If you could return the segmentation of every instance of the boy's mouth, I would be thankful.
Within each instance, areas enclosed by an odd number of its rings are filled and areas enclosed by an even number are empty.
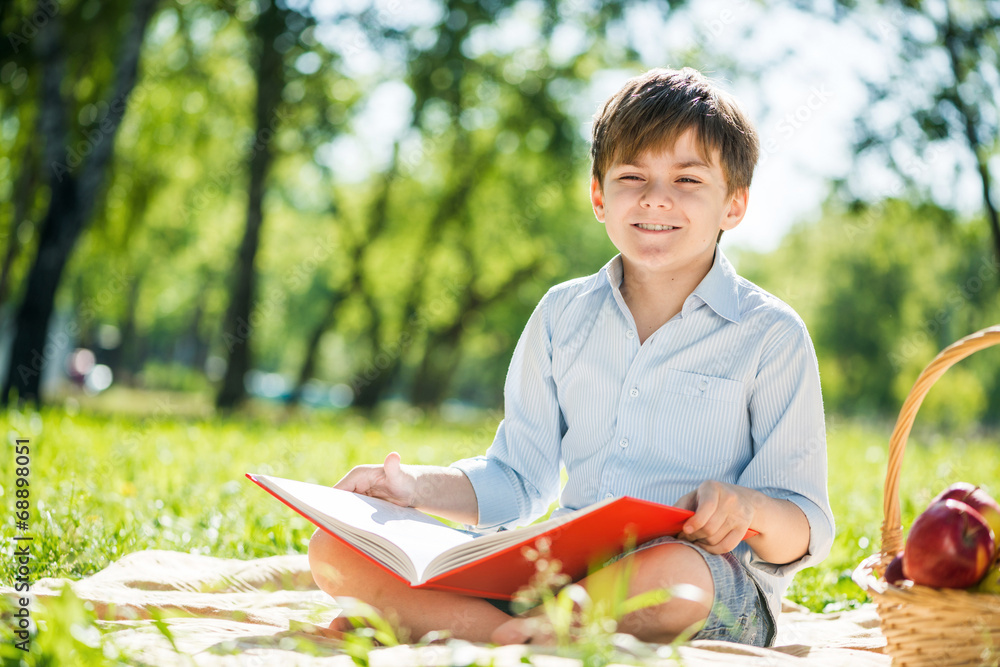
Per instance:
[[[679,229],[677,227],[669,225],[648,224],[644,223],[638,223],[634,225],[634,226],[644,230],[651,231],[664,231],[668,230]]]

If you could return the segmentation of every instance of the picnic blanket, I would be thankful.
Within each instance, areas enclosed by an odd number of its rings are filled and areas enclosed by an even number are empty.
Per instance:
[[[353,664],[340,642],[315,634],[316,626],[326,627],[341,611],[331,598],[314,586],[305,555],[278,556],[251,560],[226,559],[161,550],[147,550],[129,554],[94,575],[80,580],[40,579],[32,584],[31,593],[36,599],[60,595],[67,584],[78,598],[91,603],[110,641],[135,662],[151,665],[192,664],[202,666],[259,665],[347,666]],[[714,641],[694,641],[677,649],[685,665],[812,666],[816,665],[889,666],[873,604],[841,613],[817,614],[788,603],[779,618],[776,647],[765,649]],[[524,656],[539,667],[575,667],[580,661],[552,654],[555,650],[524,646],[496,647],[453,641],[438,644],[376,648],[367,655],[372,667],[423,665],[520,665]],[[677,664],[669,648],[641,644],[642,664]],[[622,635],[622,651],[639,646],[636,640]],[[0,592],[13,597],[10,587],[0,587]]]

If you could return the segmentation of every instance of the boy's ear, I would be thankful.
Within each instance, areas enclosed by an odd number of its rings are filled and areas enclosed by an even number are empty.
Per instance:
[[[747,210],[749,189],[744,188],[735,192],[731,197],[728,209],[720,227],[721,230],[730,230],[736,227],[743,219]]]
[[[603,224],[605,220],[604,197],[602,187],[600,181],[596,177],[592,178],[590,191],[592,204],[595,215],[598,221]]]

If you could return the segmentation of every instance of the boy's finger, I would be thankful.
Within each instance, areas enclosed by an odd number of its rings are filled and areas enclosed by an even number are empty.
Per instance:
[[[389,479],[396,479],[401,473],[401,456],[396,452],[390,452],[386,457],[383,465],[386,477]]]
[[[356,493],[363,492],[359,487],[359,481],[364,478],[364,473],[356,467],[350,471],[335,484],[333,488]]]
[[[726,536],[715,545],[714,544],[713,553],[723,554],[732,551],[739,543],[745,531],[741,531],[734,530],[729,532]]]
[[[683,530],[686,534],[690,535],[702,529],[714,514],[717,507],[717,500],[714,498],[704,498],[698,496],[695,514],[688,519],[683,526]]]
[[[710,544],[716,544],[728,534],[729,530],[726,516],[720,512],[715,512],[712,516],[708,517],[698,532],[699,536],[708,540]]]
[[[696,506],[696,499],[697,493],[695,490],[684,495],[675,501],[674,506],[683,509],[690,510],[694,510]]]
[[[354,467],[337,482],[333,488],[361,494],[368,494],[380,479],[385,477],[385,470],[383,465],[377,464],[363,464]]]
[[[728,553],[738,546],[746,532],[746,528],[743,528],[738,525],[728,524],[712,537],[718,538],[713,540],[712,549],[712,553]]]

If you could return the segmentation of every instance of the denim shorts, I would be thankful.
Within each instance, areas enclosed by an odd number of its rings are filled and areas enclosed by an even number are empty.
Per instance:
[[[738,560],[732,553],[714,554],[708,552],[698,545],[687,541],[668,536],[654,539],[627,553],[633,553],[662,544],[677,543],[694,549],[702,555],[710,570],[715,590],[712,610],[704,624],[690,639],[727,641],[762,647],[772,646],[776,632],[776,626],[763,593]],[[622,554],[611,561],[617,560],[627,554]]]
[[[763,594],[736,558],[730,553],[719,555],[709,553],[696,544],[668,536],[654,539],[632,550],[609,560],[607,566],[626,555],[662,544],[677,543],[693,548],[703,556],[710,570],[715,590],[713,607],[703,626],[691,636],[690,640],[713,640],[733,642],[762,647],[771,646],[774,642],[776,627]],[[506,613],[511,614],[511,602],[498,600],[486,600]]]

